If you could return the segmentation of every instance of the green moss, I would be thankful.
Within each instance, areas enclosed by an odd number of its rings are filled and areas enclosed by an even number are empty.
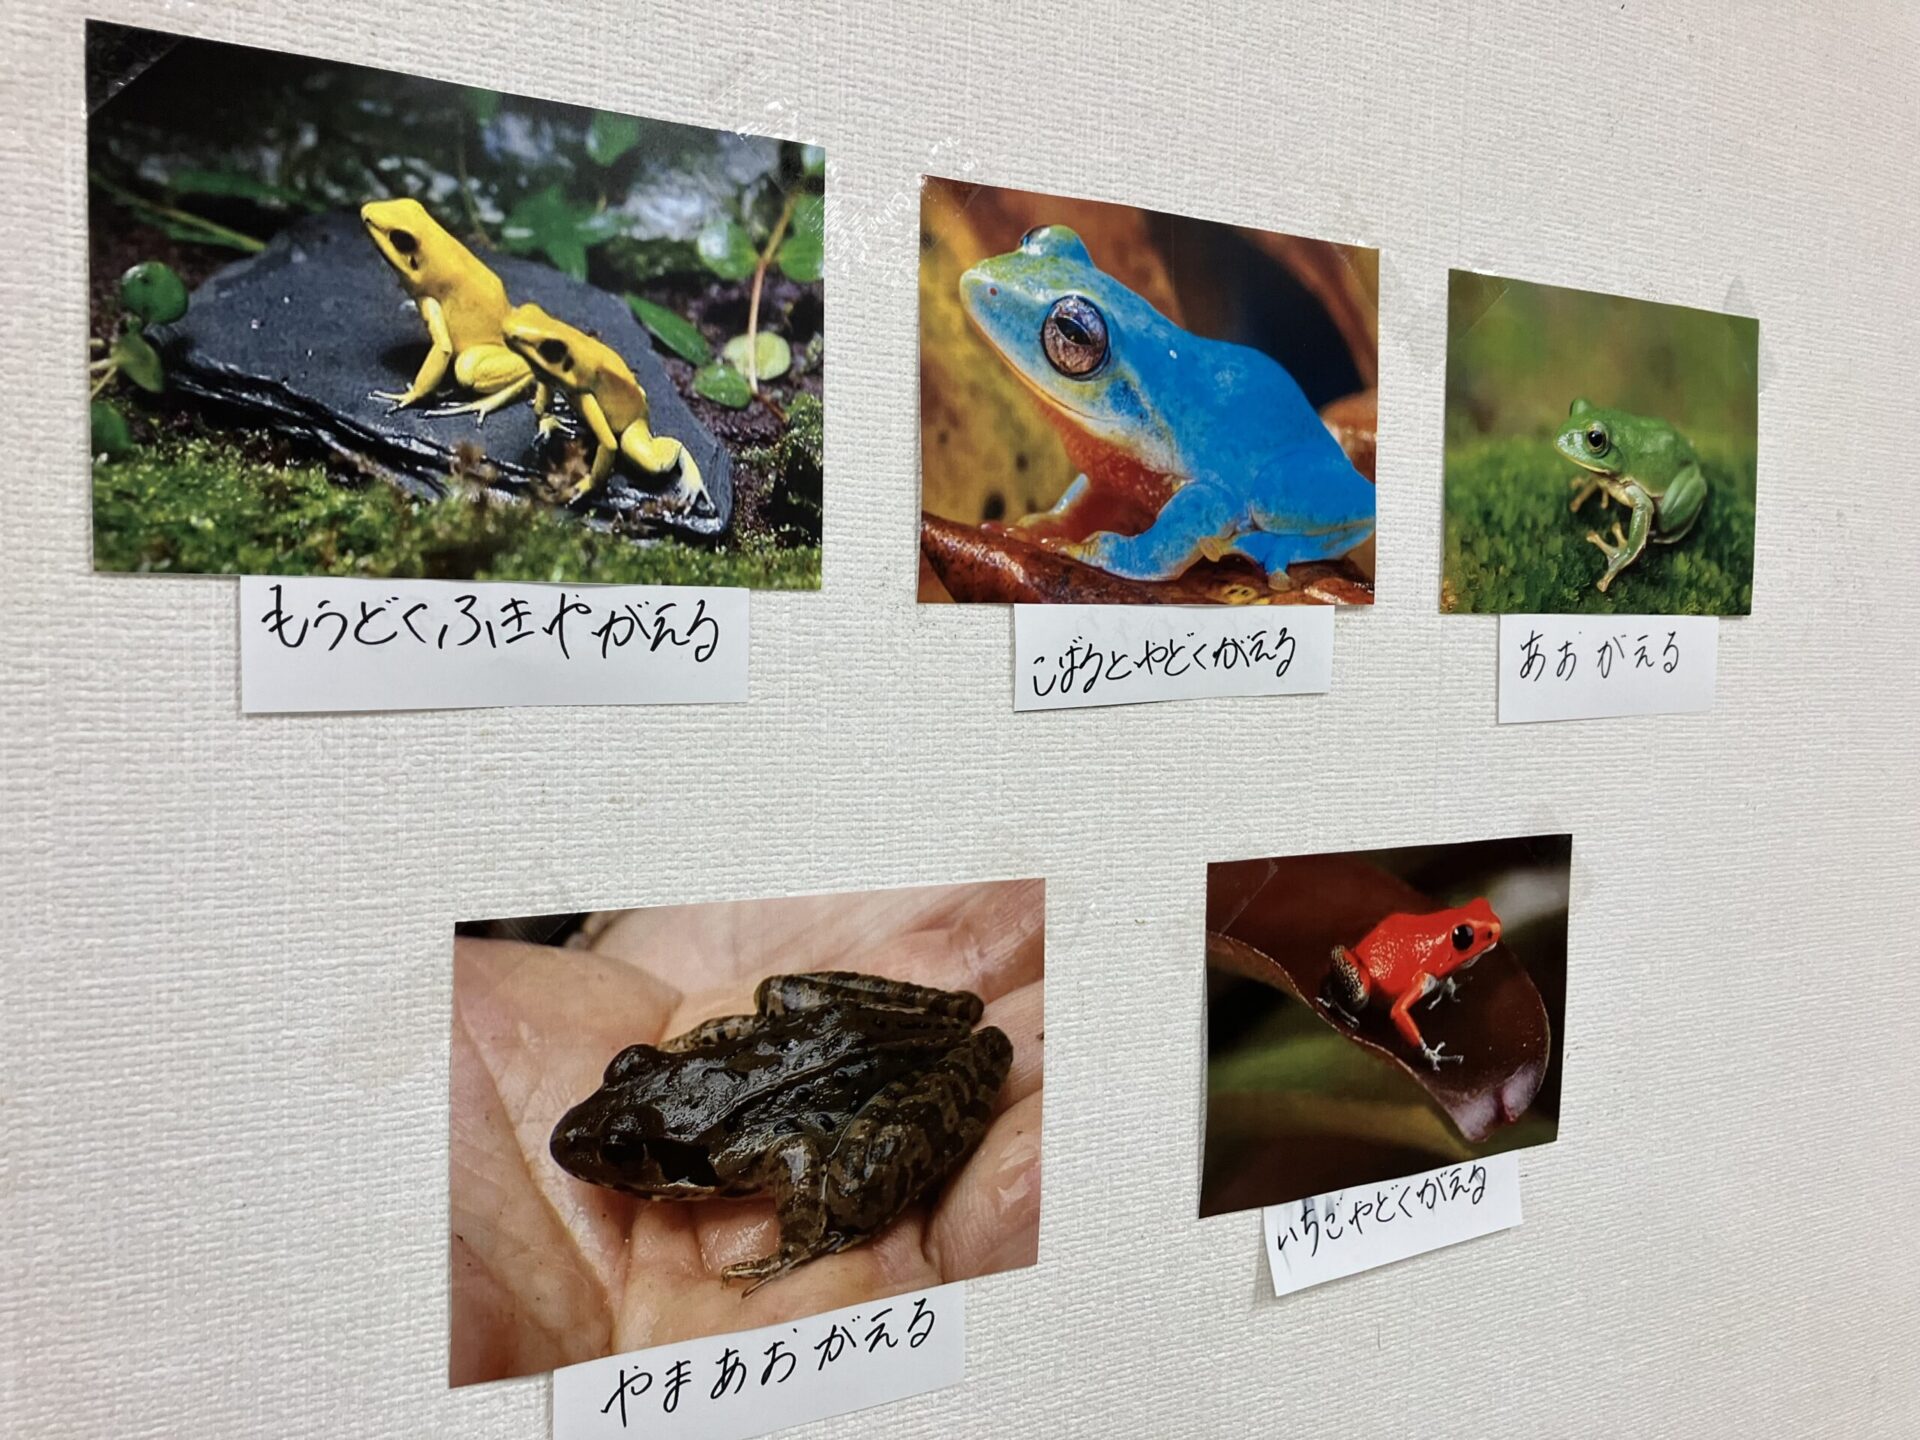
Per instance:
[[[344,485],[316,465],[275,465],[252,460],[218,439],[163,440],[94,469],[94,563],[101,570],[176,573],[332,574],[346,576],[742,586],[766,589],[817,587],[819,580],[819,547],[748,546],[703,548],[669,540],[647,545],[590,530],[566,517],[530,505],[478,502],[460,494],[435,503],[411,499],[382,481]]]
[[[1569,512],[1571,467],[1554,456],[1550,440],[1531,437],[1456,441],[1446,450],[1443,609],[1487,613],[1745,614],[1751,609],[1756,476],[1752,457],[1699,447],[1709,486],[1707,503],[1693,531],[1675,546],[1653,545],[1602,594],[1594,586],[1606,565],[1600,551],[1584,538],[1591,528],[1607,534],[1614,520],[1626,518],[1618,504],[1603,510],[1596,495],[1577,516]]]

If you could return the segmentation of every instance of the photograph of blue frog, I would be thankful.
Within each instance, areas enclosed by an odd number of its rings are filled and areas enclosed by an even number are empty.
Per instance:
[[[1029,603],[1372,604],[1374,568],[1378,252],[1115,204],[930,178],[922,181],[920,282],[922,469],[920,600]]]

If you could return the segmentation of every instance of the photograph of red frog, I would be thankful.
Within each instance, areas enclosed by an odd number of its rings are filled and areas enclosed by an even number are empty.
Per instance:
[[[1199,1214],[1205,1216],[1282,1203],[1553,1141],[1557,1136],[1562,1064],[1571,838],[1553,835],[1217,863],[1208,867],[1206,951],[1208,1014],[1207,1112]]]

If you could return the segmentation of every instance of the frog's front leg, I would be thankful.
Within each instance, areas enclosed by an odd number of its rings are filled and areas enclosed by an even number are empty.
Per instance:
[[[1605,592],[1616,577],[1641,556],[1647,543],[1655,513],[1655,502],[1640,485],[1629,484],[1614,492],[1631,507],[1627,531],[1624,535],[1618,522],[1611,528],[1615,543],[1610,545],[1595,531],[1588,531],[1586,538],[1600,549],[1607,558],[1607,568],[1596,584],[1599,590]]]
[[[503,345],[482,344],[469,347],[454,358],[453,367],[455,381],[461,388],[479,394],[482,399],[441,407],[425,413],[437,418],[472,413],[480,423],[488,415],[510,403],[535,383],[533,372],[524,359]],[[536,391],[535,404],[545,418],[540,404],[540,392]]]
[[[1246,506],[1217,485],[1191,481],[1172,496],[1149,528],[1132,537],[1102,530],[1082,541],[1058,546],[1061,552],[1122,578],[1141,580],[1175,579],[1202,558],[1217,559],[1234,548],[1236,533]]]
[[[1696,463],[1681,470],[1657,503],[1658,531],[1653,537],[1655,543],[1671,544],[1683,538],[1698,520],[1707,496],[1707,484],[1704,474]]]
[[[416,306],[429,331],[430,348],[410,386],[403,392],[370,392],[370,397],[391,402],[389,413],[415,404],[434,392],[443,380],[453,356],[453,347],[444,312],[439,302],[430,296],[421,298]]]
[[[1604,509],[1607,504],[1602,477],[1587,471],[1583,471],[1570,479],[1570,485],[1576,492],[1570,504],[1570,513],[1577,513],[1597,490],[1603,494],[1602,504]]]
[[[1445,1063],[1461,1063],[1464,1056],[1443,1054],[1444,1044],[1428,1045],[1411,1012],[1411,1007],[1437,986],[1437,982],[1429,975],[1421,971],[1414,976],[1395,1002],[1390,1012],[1392,1020],[1407,1043],[1418,1049],[1436,1071]]]
[[[597,448],[587,476],[575,486],[571,498],[577,500],[595,491],[611,471],[620,450],[620,442],[597,398],[589,392],[574,394],[576,408],[596,443]]]

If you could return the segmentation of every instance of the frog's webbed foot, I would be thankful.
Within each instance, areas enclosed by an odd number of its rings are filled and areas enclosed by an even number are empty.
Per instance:
[[[1601,550],[1610,562],[1627,548],[1627,540],[1620,524],[1617,520],[1610,529],[1614,543],[1610,544],[1596,531],[1589,531],[1585,538]]]
[[[1432,1010],[1445,1000],[1459,1001],[1460,983],[1453,977],[1448,977],[1434,985],[1432,993],[1433,997],[1428,1003],[1428,1009]]]
[[[1422,1053],[1435,1071],[1439,1070],[1444,1063],[1464,1063],[1464,1056],[1457,1054],[1444,1054],[1445,1042],[1422,1045]]]
[[[1569,482],[1571,488],[1576,492],[1569,507],[1571,513],[1578,513],[1595,491],[1602,491],[1602,503],[1604,508],[1608,501],[1600,481],[1584,472],[1571,478]]]

